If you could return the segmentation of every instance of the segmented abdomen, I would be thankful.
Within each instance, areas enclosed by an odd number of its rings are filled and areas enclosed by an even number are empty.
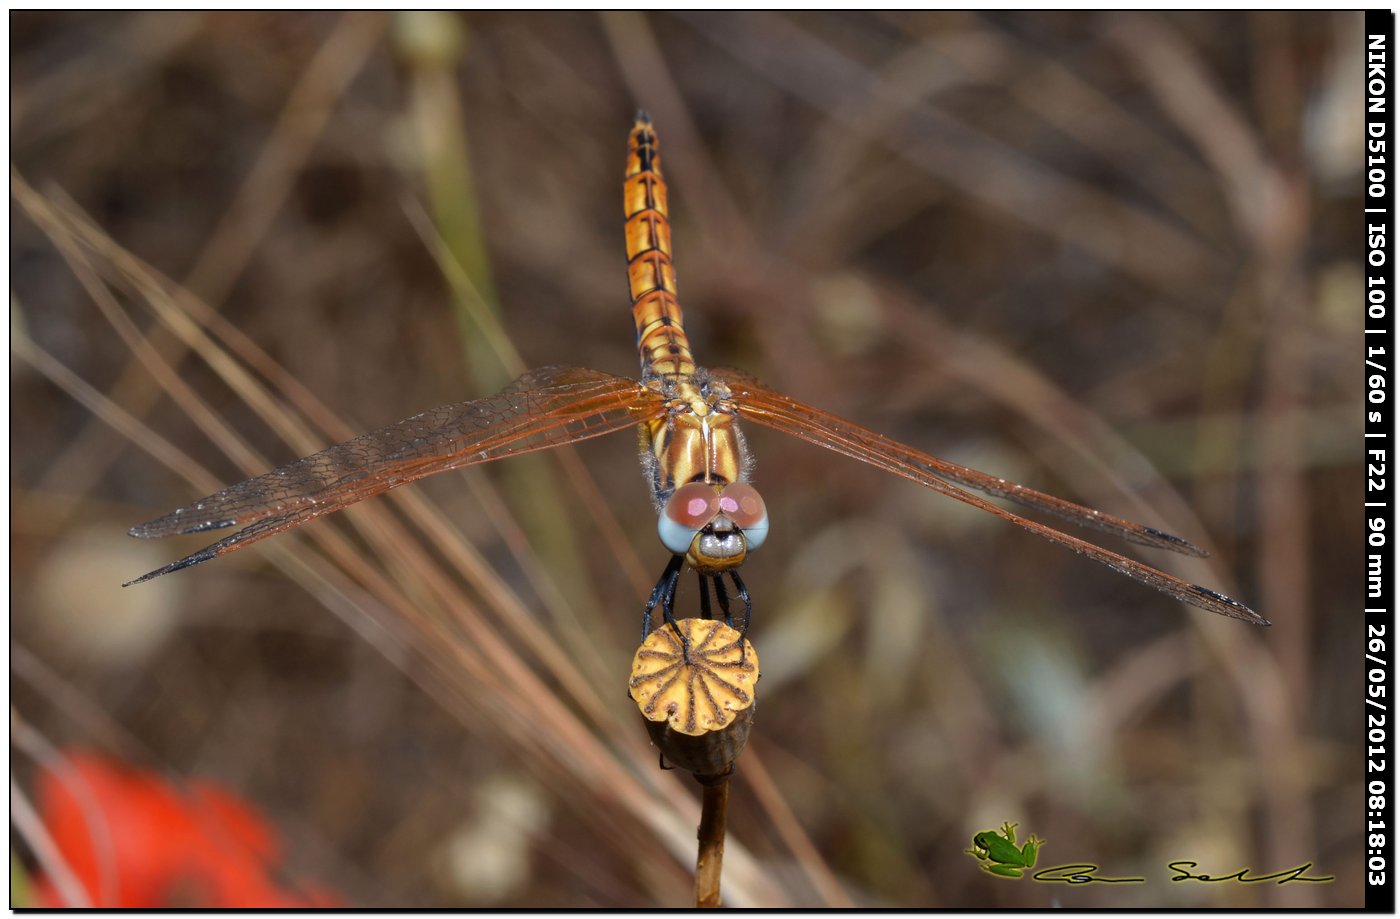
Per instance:
[[[683,327],[671,254],[671,232],[667,208],[667,190],[660,168],[657,138],[649,117],[640,111],[629,136],[627,166],[624,193],[629,284],[643,373],[658,375],[694,374],[695,366]]]

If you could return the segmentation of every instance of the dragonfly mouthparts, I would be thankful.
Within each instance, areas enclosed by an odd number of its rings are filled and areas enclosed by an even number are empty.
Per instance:
[[[716,527],[701,534],[698,545],[698,554],[705,559],[716,562],[743,556],[746,552],[746,544],[742,535],[731,525],[722,532]]]

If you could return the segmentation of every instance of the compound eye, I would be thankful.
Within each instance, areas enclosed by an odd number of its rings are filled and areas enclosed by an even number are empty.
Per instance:
[[[719,498],[713,486],[700,482],[691,482],[676,489],[667,502],[664,514],[679,525],[697,530],[703,528],[719,511]]]
[[[766,508],[762,498],[754,487],[746,483],[730,483],[719,493],[718,508],[729,517],[742,529],[757,525],[766,520]]]
[[[749,549],[756,549],[765,540],[768,529],[768,519],[764,502],[756,489],[747,483],[736,482],[728,485],[720,492],[718,504],[720,511],[724,513],[742,530]]]
[[[709,523],[719,512],[719,498],[713,486],[698,482],[692,482],[677,488],[667,502],[658,520],[658,533],[663,544],[675,554],[682,555],[688,551],[695,535]]]

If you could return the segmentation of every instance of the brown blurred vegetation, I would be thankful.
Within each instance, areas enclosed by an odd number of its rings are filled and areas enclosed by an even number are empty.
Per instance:
[[[227,483],[338,437],[325,419],[289,446],[217,367],[224,344],[175,345],[128,266],[90,244],[74,269],[41,218],[77,214],[218,313],[357,431],[493,390],[512,366],[491,343],[492,311],[524,361],[635,372],[622,251],[620,185],[625,133],[638,104],[656,119],[669,178],[681,296],[699,361],[744,367],[784,390],[923,449],[1175,532],[1212,548],[1212,559],[1139,558],[1241,598],[1275,623],[1266,631],[1208,616],[908,483],[778,435],[749,432],[774,531],[747,569],[764,672],[757,724],[732,794],[726,892],[732,903],[957,906],[1358,906],[1362,881],[1359,159],[1361,17],[1318,13],[1050,14],[481,14],[380,19],[364,15],[11,13],[12,337],[36,347]],[[659,771],[623,690],[643,599],[663,559],[630,436],[594,441],[574,451],[594,486],[551,457],[449,477],[195,569],[124,591],[118,585],[203,543],[136,544],[123,530],[203,493],[66,393],[27,347],[10,371],[14,709],[53,743],[93,744],[153,767],[226,780],[272,814],[291,843],[287,864],[366,905],[665,906],[686,904],[696,790]],[[1049,840],[1041,865],[1091,860],[1145,885],[1066,889],[989,878],[961,850],[1006,819]],[[82,282],[96,277],[204,406],[191,412],[156,384]],[[1329,885],[1171,885],[1164,863],[1179,857],[1227,872],[1314,863]],[[234,462],[206,431],[220,417],[257,452]],[[432,511],[451,526],[423,538],[412,516]],[[304,411],[283,389],[271,412]],[[485,573],[450,559],[476,551]]]

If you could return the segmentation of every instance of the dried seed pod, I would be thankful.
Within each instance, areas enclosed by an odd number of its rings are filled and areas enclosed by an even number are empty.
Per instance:
[[[746,640],[741,651],[739,633],[718,620],[684,619],[677,624],[689,644],[689,661],[683,653],[681,643],[669,624],[652,631],[635,654],[628,692],[639,705],[652,740],[668,762],[694,774],[701,782],[728,776],[747,739],[756,703],[755,686],[760,674],[756,652]]]

